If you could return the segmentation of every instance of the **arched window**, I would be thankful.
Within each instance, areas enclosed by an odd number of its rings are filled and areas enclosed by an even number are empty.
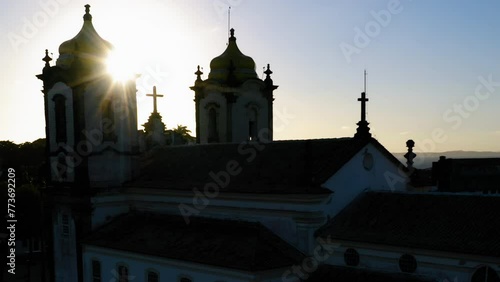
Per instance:
[[[113,103],[109,100],[104,100],[101,106],[102,114],[102,125],[103,141],[109,141],[116,142],[115,127],[115,120],[114,116]]]
[[[57,143],[62,142],[64,142],[63,143],[67,141],[67,133],[66,110],[66,99],[63,95],[59,94],[58,94],[53,97],[55,112],[55,133],[56,141]]]
[[[118,282],[129,282],[129,278],[128,267],[122,264],[119,264],[117,268],[118,276]]]
[[[101,263],[97,260],[92,260],[92,282],[101,282]]]
[[[159,282],[159,276],[158,272],[157,272],[153,270],[148,270],[147,273],[147,282]]]
[[[471,281],[472,282],[500,282],[500,278],[498,274],[492,268],[487,266],[483,266],[476,270],[472,276]]]
[[[256,141],[258,137],[258,133],[257,131],[258,127],[257,120],[257,109],[254,107],[250,107],[248,110],[248,140],[252,141]]]
[[[208,141],[209,143],[218,142],[219,140],[218,127],[217,122],[218,124],[217,112],[215,108],[214,107],[210,107],[208,111]]]

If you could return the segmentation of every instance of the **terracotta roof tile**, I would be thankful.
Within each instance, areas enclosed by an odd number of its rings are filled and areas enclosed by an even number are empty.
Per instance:
[[[216,144],[165,147],[157,150],[144,159],[140,178],[128,184],[128,186],[182,190],[190,190],[194,187],[202,187],[207,184],[214,181],[210,176],[210,172],[217,173],[227,170],[227,163],[231,162],[237,162],[240,173],[231,177],[228,186],[221,188],[220,192],[285,194],[290,193],[331,193],[319,186],[352,158],[368,141],[362,141],[352,138],[276,141],[270,143]],[[379,144],[372,139],[374,144]]]
[[[305,257],[302,253],[281,239],[265,227],[259,223],[191,217],[188,225],[181,216],[141,213],[132,213],[120,216],[108,224],[96,230],[89,236],[83,240],[84,244],[125,251],[222,267],[251,271],[264,270],[290,266],[299,262]]]
[[[329,235],[334,239],[432,250],[496,257],[500,257],[500,197],[496,196],[431,193],[402,193],[380,192],[365,192],[351,203],[328,223],[317,231],[315,235],[324,237]]]

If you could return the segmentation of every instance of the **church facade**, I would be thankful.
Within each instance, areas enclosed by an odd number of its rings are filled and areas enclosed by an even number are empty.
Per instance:
[[[346,264],[341,260],[347,248],[362,245],[364,249],[360,253],[367,254],[380,243],[364,238],[350,242],[360,226],[341,224],[346,212],[368,193],[388,194],[409,192],[408,170],[370,134],[365,116],[366,92],[359,100],[362,105],[361,117],[355,137],[308,140],[273,141],[272,118],[275,85],[268,64],[265,79],[259,79],[255,72],[255,62],[239,50],[232,30],[226,50],[211,61],[208,79],[202,80],[199,66],[194,86],[197,144],[188,146],[162,146],[143,152],[139,151],[135,82],[131,80],[117,87],[104,70],[103,59],[113,46],[98,35],[92,24],[92,18],[87,4],[82,29],[74,38],[60,45],[57,64],[50,66],[50,58],[46,52],[44,72],[36,77],[43,80],[50,182],[48,186],[52,221],[52,244],[55,281],[180,281],[228,281],[330,281],[335,275],[349,281],[367,271],[375,271],[385,281],[433,281],[437,277],[433,271],[400,274],[399,268],[382,268],[376,263]],[[498,263],[488,267],[498,272]],[[337,234],[345,229],[355,233]],[[443,273],[439,278],[454,278]],[[382,255],[374,260],[387,261]],[[489,261],[489,256],[476,262]]]

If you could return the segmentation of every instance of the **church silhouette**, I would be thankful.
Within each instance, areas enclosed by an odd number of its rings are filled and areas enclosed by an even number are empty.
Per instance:
[[[498,196],[467,195],[418,190],[411,165],[415,156],[410,149],[407,166],[401,163],[372,136],[366,118],[367,92],[360,93],[361,115],[356,134],[351,137],[305,140],[273,141],[273,102],[278,86],[273,83],[271,67],[268,63],[263,80],[256,75],[254,59],[243,54],[236,43],[235,30],[231,29],[228,44],[224,52],[212,60],[207,79],[202,79],[202,70],[197,66],[193,87],[196,127],[196,145],[166,146],[165,127],[156,105],[160,94],[153,90],[154,109],[147,124],[147,136],[137,130],[138,126],[135,77],[118,85],[106,71],[105,60],[113,45],[99,36],[93,25],[89,5],[85,5],[82,28],[75,37],[60,44],[58,60],[53,65],[46,49],[42,73],[36,76],[43,82],[47,151],[47,212],[51,218],[49,246],[52,279],[57,282],[80,281],[178,281],[183,282],[220,281],[499,281],[500,259],[500,229]]]

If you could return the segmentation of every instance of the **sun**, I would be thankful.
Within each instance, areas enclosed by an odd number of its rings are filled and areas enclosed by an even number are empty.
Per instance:
[[[129,56],[123,51],[114,49],[110,52],[107,58],[106,63],[107,72],[111,75],[114,81],[118,81],[123,82],[134,78],[136,74],[133,64],[131,61]]]

